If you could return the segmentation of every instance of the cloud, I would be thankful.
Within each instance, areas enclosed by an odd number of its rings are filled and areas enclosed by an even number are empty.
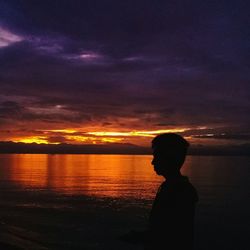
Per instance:
[[[41,53],[53,55],[59,54],[63,52],[66,41],[67,40],[61,37],[49,36],[31,36],[26,39],[28,43],[30,43],[31,46],[39,52]]]
[[[16,43],[24,40],[24,38],[23,37],[13,33],[6,29],[0,26],[0,48],[2,48],[10,46]]]
[[[228,133],[217,134],[209,133],[211,134],[207,134],[195,135],[191,137],[197,138],[214,139],[231,140],[246,140],[250,141],[250,134],[226,134]]]
[[[18,104],[17,102],[9,101],[5,101],[1,103],[0,104],[0,118],[11,117],[19,118],[20,115],[23,111],[23,107]]]
[[[197,127],[206,126],[213,129],[204,133],[220,134],[224,133],[239,134],[240,130],[249,131],[250,94],[249,87],[249,61],[245,53],[249,48],[249,35],[244,31],[248,29],[249,15],[246,7],[249,3],[234,3],[230,1],[212,4],[208,1],[193,1],[187,4],[184,0],[180,5],[174,1],[111,1],[60,1],[60,9],[56,1],[43,0],[38,4],[31,1],[25,1],[20,4],[16,1],[3,1],[0,10],[0,24],[4,27],[3,40],[8,45],[0,49],[0,103],[1,126],[13,128],[11,123],[22,128],[32,123],[36,129],[56,129],[79,127],[97,129],[101,127],[111,131],[120,130],[146,129],[150,130],[180,127],[188,127],[197,131],[191,135],[202,135]],[[234,128],[228,132],[227,127]]]
[[[61,136],[50,136],[52,137],[48,137],[47,140],[49,143],[63,143],[67,142],[67,139],[65,137]]]
[[[79,67],[84,66],[91,66],[89,67],[96,66],[107,66],[111,64],[112,62],[112,58],[108,58],[108,57],[104,55],[94,51],[82,51],[80,50],[79,52],[71,53],[66,54],[68,53],[61,54],[61,58],[72,62]]]
[[[97,53],[89,51],[84,51],[86,52],[82,52],[79,56],[81,59],[89,61],[96,60],[102,58],[103,56]]]

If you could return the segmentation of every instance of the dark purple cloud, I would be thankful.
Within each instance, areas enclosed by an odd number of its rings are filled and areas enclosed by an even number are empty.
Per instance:
[[[52,124],[62,124],[67,127],[80,127],[103,124],[107,127],[120,127],[124,129],[139,128],[151,129],[180,126],[193,128],[201,126],[206,126],[214,130],[214,134],[228,132],[227,128],[231,127],[231,134],[240,133],[239,128],[249,132],[250,95],[249,82],[250,77],[248,53],[249,49],[249,27],[250,23],[249,12],[250,6],[247,1],[118,1],[111,0],[107,1],[63,1],[42,1],[0,0],[0,121],[7,130],[16,119],[18,127],[36,121],[39,130],[38,122]],[[222,127],[226,131],[219,131]]]

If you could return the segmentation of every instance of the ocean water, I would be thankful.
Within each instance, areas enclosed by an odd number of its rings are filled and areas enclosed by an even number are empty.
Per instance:
[[[140,246],[131,246],[120,241],[118,237],[132,229],[142,229],[146,227],[149,211],[157,189],[163,179],[155,174],[151,165],[151,156],[129,155],[47,155],[25,154],[0,154],[0,242],[7,243],[25,249],[140,249]],[[183,175],[187,175],[198,191],[200,199],[197,205],[195,223],[195,250],[222,249],[228,250],[249,249],[248,237],[250,230],[249,221],[250,201],[250,157],[188,156],[182,170]]]

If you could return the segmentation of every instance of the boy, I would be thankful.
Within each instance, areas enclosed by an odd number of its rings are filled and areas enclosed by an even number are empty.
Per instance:
[[[155,173],[162,176],[166,179],[161,185],[155,197],[149,219],[149,227],[147,231],[143,233],[136,232],[130,233],[122,238],[131,243],[143,243],[144,249],[151,250],[163,249],[176,250],[189,250],[193,249],[193,226],[194,222],[195,206],[198,199],[197,192],[186,176],[182,176],[180,170],[184,162],[189,144],[186,140],[179,135],[171,133],[167,133],[156,136],[152,141],[153,157],[152,163]]]

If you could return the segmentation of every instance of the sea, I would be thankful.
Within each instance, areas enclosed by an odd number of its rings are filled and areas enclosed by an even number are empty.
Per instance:
[[[151,164],[152,156],[148,155],[108,155],[28,154],[0,154],[0,249],[61,249],[76,249],[139,250],[140,246],[129,244],[120,240],[121,236],[132,230],[144,230],[147,226],[148,217],[155,194],[163,178],[156,175]],[[249,250],[250,216],[250,157],[236,156],[188,156],[182,169],[182,174],[188,177],[199,193],[199,200],[197,204],[195,220],[195,250]]]

